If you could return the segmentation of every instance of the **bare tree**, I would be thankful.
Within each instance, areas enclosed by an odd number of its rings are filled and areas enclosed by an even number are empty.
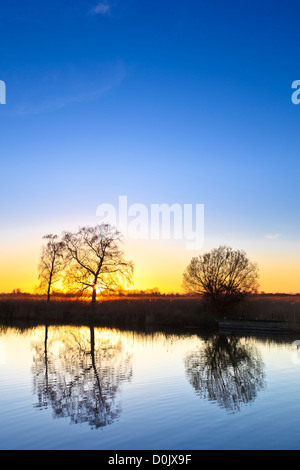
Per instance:
[[[133,264],[124,259],[124,254],[121,248],[121,234],[113,227],[108,224],[102,224],[92,227],[80,227],[77,233],[66,232],[63,238],[66,248],[67,266],[65,277],[65,281],[68,286],[82,292],[86,290],[92,290],[92,305],[94,306],[96,302],[97,291],[106,290],[114,290],[121,287],[125,281],[131,284],[133,272]]]
[[[257,292],[258,284],[258,268],[256,264],[249,261],[245,252],[241,250],[234,250],[230,247],[224,246],[214,249],[207,253],[193,258],[183,274],[183,286],[190,292],[202,294],[211,301],[218,303],[241,300],[250,294]]]
[[[64,243],[60,241],[57,235],[50,234],[43,236],[43,239],[47,240],[47,244],[43,246],[40,261],[39,268],[39,289],[47,293],[47,301],[49,305],[50,300],[50,296],[53,290],[53,285],[60,280],[64,266],[64,260],[63,256],[64,250]]]

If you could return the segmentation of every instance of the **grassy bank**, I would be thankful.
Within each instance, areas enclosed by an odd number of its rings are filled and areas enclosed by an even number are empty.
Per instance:
[[[211,311],[201,298],[180,296],[136,297],[131,298],[125,297],[107,299],[99,302],[93,311],[89,302],[72,299],[59,299],[53,300],[48,308],[44,298],[36,296],[0,296],[0,321],[24,320],[33,323],[40,324],[45,322],[70,324],[77,323],[83,324],[92,322],[97,325],[121,327],[136,327],[209,328],[217,328],[219,320],[239,320],[273,322],[285,322],[288,330],[293,331],[300,331],[300,296],[265,296],[259,295],[234,307],[225,315],[218,312]]]
[[[0,321],[23,320],[40,323],[46,322],[79,323],[92,322],[98,325],[108,326],[137,327],[157,326],[174,327],[186,327],[191,326],[211,327],[216,324],[214,320],[205,309],[201,299],[175,298],[177,299],[163,298],[115,298],[98,302],[93,310],[89,302],[74,300],[53,300],[48,307],[44,299],[22,299],[0,299]]]

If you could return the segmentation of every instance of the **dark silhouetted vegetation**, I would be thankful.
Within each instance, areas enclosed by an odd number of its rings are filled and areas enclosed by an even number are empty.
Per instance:
[[[249,261],[245,252],[241,250],[234,250],[230,247],[224,246],[220,247],[202,255],[193,258],[186,269],[183,276],[183,285],[189,292],[201,294],[218,309],[223,310],[232,306],[233,303],[239,302],[245,299],[250,295],[256,293],[258,289],[258,268],[256,264]]]
[[[62,272],[64,268],[65,264],[64,257],[64,243],[58,239],[58,235],[47,234],[43,238],[48,241],[46,245],[42,247],[42,251],[41,256],[39,267],[39,291],[47,293],[47,302],[50,303],[50,296],[54,289],[55,284],[60,281]]]
[[[253,295],[243,302],[234,305],[228,312],[224,313],[212,309],[212,305],[202,296],[152,294],[146,295],[136,293],[132,295],[107,296],[98,301],[94,309],[90,309],[90,301],[79,299],[68,294],[52,294],[52,301],[47,309],[47,296],[26,294],[0,294],[0,321],[24,320],[37,324],[41,324],[45,322],[69,324],[86,324],[90,322],[100,326],[109,326],[135,328],[142,327],[217,329],[219,322],[225,319],[230,320],[265,322],[283,322],[289,331],[300,331],[300,295]]]
[[[110,292],[121,289],[125,282],[130,285],[132,281],[133,269],[133,263],[125,260],[121,245],[122,234],[109,224],[101,224],[93,227],[82,227],[75,233],[65,232],[61,240],[55,235],[46,235],[47,244],[43,247],[39,267],[39,291],[47,294],[48,304],[55,284],[59,282],[65,286],[73,295],[81,296],[88,293],[91,297],[92,306],[95,306],[98,293],[104,290]]]

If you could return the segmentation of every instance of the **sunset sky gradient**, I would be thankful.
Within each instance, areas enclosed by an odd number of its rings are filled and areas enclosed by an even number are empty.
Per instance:
[[[119,196],[126,195],[130,204],[205,204],[205,241],[202,251],[192,252],[185,249],[184,242],[171,240],[124,240],[127,257],[135,263],[135,289],[158,288],[164,292],[181,290],[182,273],[192,256],[222,244],[245,250],[251,259],[259,264],[261,290],[277,292],[300,292],[300,284],[299,151],[300,145],[300,106],[292,103],[292,82],[300,78],[300,55],[299,2],[217,0],[213,2],[190,0],[181,1],[135,0],[20,1],[2,0],[0,14],[0,80],[5,81],[7,90],[6,105],[0,105],[0,144],[1,166],[0,292],[9,292],[16,288],[31,292],[37,283],[37,268],[43,235],[97,224],[96,210],[100,203],[117,204]]]

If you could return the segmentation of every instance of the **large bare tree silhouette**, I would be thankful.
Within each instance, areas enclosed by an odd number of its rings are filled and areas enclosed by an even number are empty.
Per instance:
[[[108,224],[101,224],[94,227],[81,227],[76,233],[66,232],[63,238],[66,250],[67,268],[65,274],[65,284],[70,288],[81,291],[90,290],[92,294],[92,305],[94,306],[96,302],[97,291],[106,290],[114,290],[123,286],[124,282],[131,283],[133,272],[133,263],[125,260],[121,245],[122,238],[120,232]]]

